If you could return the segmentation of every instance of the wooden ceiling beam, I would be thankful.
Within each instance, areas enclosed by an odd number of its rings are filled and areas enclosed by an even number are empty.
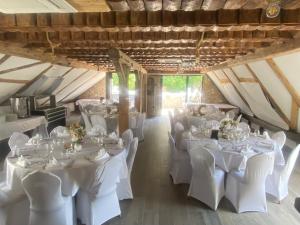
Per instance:
[[[283,45],[274,45],[269,47],[258,49],[253,53],[238,57],[236,59],[227,61],[227,62],[222,63],[219,65],[208,68],[206,68],[206,71],[216,70],[234,66],[248,63],[253,62],[260,60],[263,60],[275,57],[276,56],[284,55],[289,53],[298,52],[300,51],[300,39],[295,39],[287,42]]]
[[[115,11],[99,13],[54,14],[28,14],[24,15],[4,14],[0,14],[0,31],[38,32],[73,31],[93,31],[97,32],[104,31],[115,32],[124,31],[184,31],[188,29],[190,31],[225,31],[244,30],[248,31],[263,30],[269,31],[274,30],[300,30],[300,22],[299,15],[300,9],[292,9],[288,10],[282,9],[281,16],[274,19],[267,18],[264,11],[259,9],[253,10],[229,10],[207,11],[203,10],[191,11],[148,11],[135,11],[115,12]],[[147,0],[145,5],[155,3],[161,2],[161,0]],[[210,5],[220,1],[211,1]]]
[[[7,42],[0,41],[0,52],[3,54],[9,55],[13,55],[28,58],[35,59],[45,63],[47,62],[56,64],[61,65],[74,67],[83,68],[96,69],[95,67],[87,64],[87,63],[72,59],[68,59],[67,57],[62,55],[58,56],[53,56],[52,53],[45,53],[45,49],[42,48],[38,49],[33,49],[24,47],[24,44]]]

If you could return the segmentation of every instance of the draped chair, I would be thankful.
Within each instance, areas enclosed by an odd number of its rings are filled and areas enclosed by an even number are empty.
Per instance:
[[[288,187],[289,179],[294,168],[299,154],[300,146],[299,144],[295,149],[292,150],[285,165],[275,165],[274,168],[273,173],[269,176],[267,177],[266,184],[266,192],[270,195],[274,197],[278,202],[282,201],[284,198],[288,196]]]
[[[29,225],[73,225],[73,204],[72,197],[63,197],[61,189],[61,179],[57,176],[53,174],[45,172],[40,171],[36,171],[29,174],[22,179],[23,186],[27,196],[30,202],[30,210]]]
[[[68,128],[67,128],[63,126],[58,126],[54,128],[50,133],[50,137],[59,137],[60,135],[69,136],[70,136],[70,134]]]
[[[133,133],[131,129],[129,129],[125,130],[122,134],[122,139],[126,152],[126,157],[128,156],[130,145],[133,139]]]
[[[121,167],[121,162],[118,156],[113,156],[109,161],[105,163],[104,170],[102,164],[95,168],[94,174],[91,174],[92,178],[91,182],[86,189],[80,189],[77,195],[77,215],[83,224],[88,225],[100,225],[104,223],[108,220],[112,218],[121,214],[118,197],[116,191],[116,184],[118,180],[119,174]]]
[[[91,122],[89,118],[85,112],[83,111],[81,111],[81,116],[83,120],[85,125],[85,129],[88,131],[91,130],[92,126]]]
[[[179,150],[175,147],[175,142],[171,134],[169,132],[169,142],[171,150],[171,161],[169,173],[171,175],[174,184],[185,183],[190,183],[192,170],[190,162],[190,157],[187,151]]]
[[[228,174],[226,184],[226,191],[225,195],[227,199],[231,202],[238,213],[249,211],[267,212],[267,210],[265,184],[267,176],[272,173],[273,168],[274,164],[274,154],[258,154],[248,159],[245,171],[233,171]]]
[[[138,137],[139,142],[144,140],[144,123],[146,116],[146,114],[144,113],[139,113],[137,117],[137,123],[136,128],[132,128],[132,129],[134,136],[134,137]]]
[[[214,210],[216,210],[220,201],[225,194],[224,185],[225,175],[224,171],[216,167],[215,166],[215,159],[213,155],[203,146],[198,147],[194,148],[189,151],[191,159],[192,171],[192,175],[191,182],[189,187],[188,196],[195,198],[204,203]]]
[[[126,178],[120,179],[119,183],[117,183],[117,192],[118,198],[119,200],[128,199],[133,199],[133,195],[131,185],[131,174],[133,165],[137,150],[138,146],[138,139],[139,138],[135,137],[130,144],[130,147],[128,155],[126,160],[127,164],[128,171],[128,175]]]
[[[271,135],[271,139],[272,139],[276,142],[280,149],[282,149],[286,141],[286,136],[284,132],[282,131],[278,131],[280,132],[277,132]]]
[[[22,133],[18,132],[14,132],[9,139],[8,144],[11,150],[15,150],[15,149],[23,146],[29,141],[29,137],[26,135]]]
[[[102,126],[106,132],[107,130],[107,126],[106,121],[103,116],[99,115],[91,115],[91,122],[93,127],[97,125],[98,126]]]

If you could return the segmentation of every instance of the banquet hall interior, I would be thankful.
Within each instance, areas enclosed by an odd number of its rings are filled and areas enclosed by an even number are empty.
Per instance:
[[[8,0],[0,0],[0,225],[238,225],[300,225],[300,75],[300,0]]]

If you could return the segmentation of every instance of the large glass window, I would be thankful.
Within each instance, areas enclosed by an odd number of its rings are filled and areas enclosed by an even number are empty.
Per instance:
[[[166,109],[182,108],[188,103],[201,103],[202,79],[202,75],[191,75],[187,76],[183,75],[164,75],[163,78],[163,94],[162,92],[163,100],[163,108]]]

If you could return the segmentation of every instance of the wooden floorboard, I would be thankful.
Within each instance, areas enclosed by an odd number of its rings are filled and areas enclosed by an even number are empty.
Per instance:
[[[169,157],[170,153],[167,133],[169,129],[168,121],[166,117],[157,117],[146,120],[145,129],[145,140],[140,143],[134,164],[132,175],[132,185],[134,196],[134,200],[121,201],[122,215],[107,222],[105,225],[266,225],[283,225],[287,224],[292,225],[300,225],[300,215],[293,207],[295,196],[300,196],[300,174],[297,170],[293,173],[290,184],[290,196],[279,205],[274,203],[268,202],[268,213],[245,213],[239,214],[235,213],[229,201],[224,198],[221,202],[219,208],[216,212],[211,210],[199,201],[187,197],[188,185],[173,185],[168,173]]]

